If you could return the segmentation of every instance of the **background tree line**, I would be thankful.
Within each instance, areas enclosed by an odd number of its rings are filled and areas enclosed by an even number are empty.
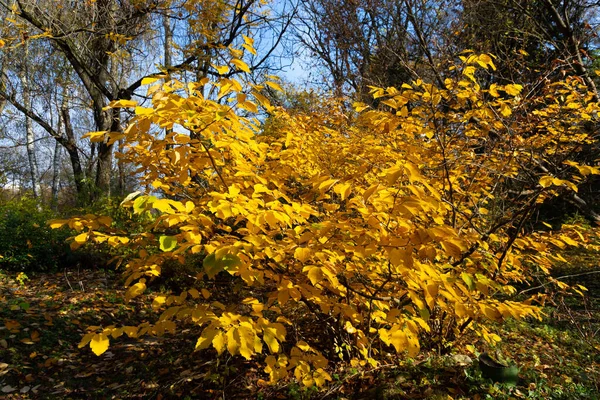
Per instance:
[[[38,166],[39,153],[35,143],[49,138],[56,143],[53,164],[44,162],[44,167],[53,169],[53,175],[58,177],[65,167],[69,172],[67,187],[81,205],[102,197],[124,193],[132,188],[131,171],[113,159],[113,151],[120,143],[88,143],[80,138],[89,131],[121,132],[131,115],[106,108],[111,101],[135,99],[141,103],[145,97],[136,93],[144,78],[159,74],[166,78],[173,73],[197,82],[206,76],[221,74],[214,67],[222,58],[226,48],[232,43],[243,42],[243,35],[255,37],[265,54],[246,54],[249,68],[258,75],[275,64],[270,58],[290,22],[291,12],[284,7],[281,13],[267,13],[265,7],[255,0],[232,2],[152,0],[147,1],[20,1],[0,1],[4,22],[2,29],[3,45],[0,70],[2,75],[0,90],[5,121],[1,136],[14,144],[5,146],[6,157],[22,143],[28,150],[28,171],[20,171],[30,179],[18,178],[36,197],[40,196],[41,173]],[[59,157],[62,151],[68,155],[68,165],[62,166]],[[57,197],[57,187],[52,191],[52,199]],[[5,176],[14,183],[16,177]]]
[[[242,55],[256,82],[292,63],[310,66],[313,71],[307,80],[311,87],[378,107],[378,101],[372,98],[370,87],[397,87],[418,79],[440,85],[455,72],[447,69],[464,49],[495,55],[496,70],[487,76],[485,85],[519,83],[527,87],[524,96],[538,96],[545,85],[571,75],[578,76],[597,98],[595,64],[598,40],[596,31],[599,1],[451,0],[337,0],[277,1],[264,5],[259,1],[107,0],[73,2],[60,0],[8,0],[0,2],[3,19],[0,60],[2,111],[2,174],[5,186],[27,191],[55,205],[59,196],[85,204],[111,194],[123,195],[135,188],[135,171],[112,156],[121,143],[90,143],[80,137],[90,131],[121,132],[132,115],[106,106],[112,101],[133,99],[143,104],[144,97],[138,90],[144,78],[159,74],[196,82],[207,76],[234,76],[236,72],[216,69],[229,44],[242,43],[244,35],[256,39],[257,54],[246,52]],[[600,220],[593,206],[598,195],[594,179],[578,194],[572,194],[551,206],[574,205],[591,219]],[[593,163],[598,157],[598,141],[578,150],[577,160]],[[290,90],[282,104],[302,107]],[[560,165],[539,165],[553,173],[560,175]],[[490,131],[490,140],[500,139],[501,133]],[[588,126],[596,139],[597,127]],[[524,120],[531,110],[521,110]]]

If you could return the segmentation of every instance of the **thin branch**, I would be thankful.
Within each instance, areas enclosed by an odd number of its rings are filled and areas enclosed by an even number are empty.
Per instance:
[[[543,288],[553,283],[553,281],[558,280],[563,280],[565,279],[577,277],[598,274],[600,274],[600,270],[596,270],[598,271],[593,271],[576,274],[566,275],[555,278],[552,279],[554,280],[540,285],[523,290],[517,294],[519,295],[535,290]]]

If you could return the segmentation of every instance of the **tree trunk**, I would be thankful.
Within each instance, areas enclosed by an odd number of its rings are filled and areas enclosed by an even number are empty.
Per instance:
[[[55,144],[53,158],[53,172],[52,177],[51,200],[51,205],[52,209],[56,211],[58,206],[58,190],[60,178],[59,176],[60,168],[60,152],[62,147],[58,141],[56,141]]]
[[[118,175],[118,181],[117,196],[121,196],[121,197],[125,195],[125,171],[122,159],[117,161]],[[124,139],[123,141],[122,139],[118,141],[118,150],[121,154],[122,153],[124,149]]]
[[[68,104],[64,100],[61,110],[61,114],[66,138],[66,142],[63,144],[69,156],[71,165],[73,170],[73,174],[78,198],[77,200],[78,204],[85,203],[89,200],[89,195],[86,190],[85,183],[85,174],[81,163],[77,146],[75,140],[73,129],[71,123],[68,107]]]
[[[112,171],[112,150],[113,146],[105,143],[100,143],[98,147],[98,157],[96,175],[96,188],[98,192],[93,194],[95,200],[105,197],[110,197],[110,187]]]
[[[594,211],[593,207],[575,193],[571,193],[567,200],[576,207],[587,217],[598,225],[600,225],[600,215]]]
[[[40,187],[38,179],[38,166],[35,151],[35,134],[32,122],[30,118],[26,116],[25,118],[26,136],[26,146],[30,171],[31,182],[33,195],[36,200],[40,200]],[[28,73],[29,73],[27,60],[28,58],[28,48],[26,44],[25,49],[24,62],[20,71],[20,78],[23,88],[23,104],[28,109],[32,109],[31,104],[31,96]]]
[[[550,13],[553,19],[553,21],[564,38],[563,46],[566,53],[573,57],[574,61],[569,60],[570,63],[574,71],[577,75],[581,76],[589,90],[594,96],[594,101],[599,101],[599,95],[598,90],[594,81],[586,67],[581,54],[580,40],[576,36],[572,26],[570,25],[567,13],[566,8],[563,8],[563,15],[556,7],[551,0],[544,0],[544,4]]]
[[[163,18],[164,40],[164,66],[168,71],[168,68],[172,66],[172,57],[171,57],[173,34],[172,30],[170,26],[169,16],[164,14]]]

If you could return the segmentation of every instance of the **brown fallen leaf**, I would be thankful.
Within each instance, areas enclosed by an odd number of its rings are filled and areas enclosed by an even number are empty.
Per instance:
[[[10,331],[14,333],[16,332],[14,331],[18,332],[19,329],[18,329],[21,325],[18,321],[14,320],[5,320],[4,322],[4,326]]]

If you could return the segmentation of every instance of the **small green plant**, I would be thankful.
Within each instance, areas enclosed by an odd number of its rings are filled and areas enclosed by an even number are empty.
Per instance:
[[[19,285],[23,286],[27,280],[28,281],[30,279],[24,272],[20,272],[16,277],[15,279],[19,284]]]

